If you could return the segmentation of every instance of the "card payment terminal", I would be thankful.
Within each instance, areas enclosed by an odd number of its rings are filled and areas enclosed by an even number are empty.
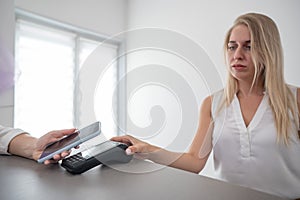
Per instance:
[[[107,141],[92,147],[62,160],[61,166],[67,170],[69,172],[73,174],[80,174],[88,170],[101,164],[107,165],[117,163],[127,163],[132,159],[132,155],[128,155],[124,152],[128,146],[126,144],[118,142],[112,141]]]

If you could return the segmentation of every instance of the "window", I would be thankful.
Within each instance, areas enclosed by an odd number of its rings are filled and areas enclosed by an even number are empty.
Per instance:
[[[80,91],[80,84],[77,79],[84,62],[96,48],[99,59],[96,61],[98,65],[105,64],[117,58],[119,45],[115,43],[98,46],[105,38],[98,37],[92,34],[84,34],[78,29],[48,20],[41,20],[41,18],[20,12],[17,12],[16,33],[16,60],[15,105],[14,126],[21,128],[29,132],[34,136],[38,137],[51,130],[83,126],[88,125],[89,119],[94,119],[88,114],[80,112],[86,108],[82,104],[82,95],[85,95],[85,91]],[[117,134],[116,124],[112,116],[113,107],[117,107],[117,103],[110,100],[117,81],[118,75],[117,68],[118,64],[115,60],[106,72],[100,82],[101,86],[96,86],[102,91],[95,91],[95,97],[94,102],[99,103],[96,105],[87,105],[94,108],[96,120],[102,121],[102,131],[108,137],[112,136]],[[99,93],[103,95],[96,95]]]

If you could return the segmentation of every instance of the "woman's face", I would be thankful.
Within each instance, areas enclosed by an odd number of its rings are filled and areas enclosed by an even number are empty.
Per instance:
[[[227,50],[228,62],[230,64],[229,69],[233,77],[234,77],[238,80],[249,81],[249,83],[252,83],[254,74],[255,72],[254,64],[251,55],[251,37],[250,32],[247,26],[245,25],[236,25],[238,26],[234,27],[229,38],[228,46]]]

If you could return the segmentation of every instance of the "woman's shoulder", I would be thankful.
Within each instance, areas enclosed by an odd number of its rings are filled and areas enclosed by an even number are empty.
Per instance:
[[[209,95],[205,97],[202,104],[210,104],[214,101],[216,101],[216,99],[222,97],[224,93],[224,89],[220,89],[222,90],[219,90],[215,92],[214,92]]]
[[[300,87],[293,85],[287,84],[288,88],[293,92],[297,92],[295,91],[299,92],[300,88]]]
[[[291,91],[291,92],[297,96],[298,102],[300,101],[300,87],[293,85],[288,85],[288,87]]]
[[[288,86],[292,93],[296,96],[297,100],[298,107],[299,109],[299,113],[300,111],[300,87],[292,85],[288,85]]]
[[[209,95],[205,97],[202,103],[202,109],[205,108],[211,112],[212,114],[213,115],[222,103],[222,102],[224,95],[224,89],[219,89],[221,90],[216,91]]]
[[[221,89],[217,91],[212,94],[211,97],[213,102],[219,102],[223,99],[224,95],[224,89]]]

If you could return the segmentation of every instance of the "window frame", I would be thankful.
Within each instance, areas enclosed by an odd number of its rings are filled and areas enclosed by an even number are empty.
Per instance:
[[[16,8],[15,11],[15,15],[16,25],[18,20],[26,21],[32,23],[67,32],[69,32],[75,35],[75,53],[74,78],[75,80],[79,72],[80,67],[79,54],[79,46],[78,46],[80,38],[92,40],[99,42],[104,42],[107,44],[113,45],[117,47],[117,81],[122,79],[126,73],[126,59],[123,52],[125,51],[125,42],[116,38],[112,38],[108,36],[91,31],[77,26],[62,22],[29,12],[22,9]],[[127,110],[126,97],[126,80],[124,85],[117,84],[117,93],[118,97],[117,104],[117,126],[116,124],[117,131],[116,135],[122,135],[126,129],[126,114]],[[73,100],[73,123],[75,127],[79,124],[78,99],[75,98],[79,96],[79,89],[77,84],[75,84],[73,92],[74,99]],[[118,128],[122,126],[122,129]]]

